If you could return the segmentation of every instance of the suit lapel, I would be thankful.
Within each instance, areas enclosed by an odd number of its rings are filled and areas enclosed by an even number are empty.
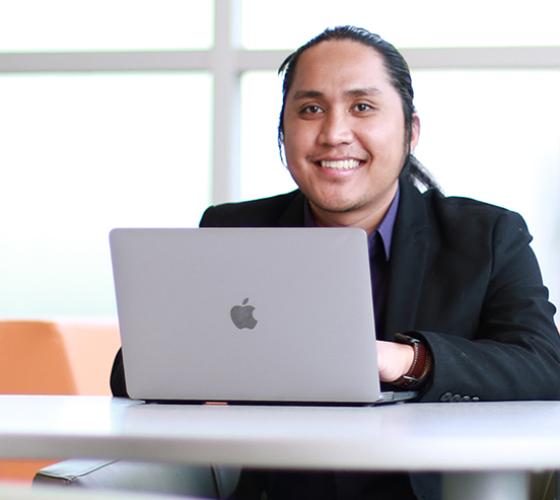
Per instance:
[[[422,195],[407,181],[400,181],[401,194],[399,210],[394,229],[390,258],[388,292],[384,322],[384,330],[381,334],[390,341],[394,333],[406,331],[414,328],[415,321],[425,272],[429,246],[428,216]]]

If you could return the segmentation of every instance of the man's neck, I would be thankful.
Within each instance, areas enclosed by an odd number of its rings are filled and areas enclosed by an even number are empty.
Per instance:
[[[310,201],[309,205],[315,224],[321,227],[355,227],[364,229],[368,235],[374,232],[378,227],[384,218],[395,196],[398,189],[398,183],[392,191],[379,202],[372,206],[365,206],[358,209],[344,212],[338,212],[325,210],[317,206]]]

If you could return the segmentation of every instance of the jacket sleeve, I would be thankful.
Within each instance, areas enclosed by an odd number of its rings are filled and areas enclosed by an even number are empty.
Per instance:
[[[421,401],[516,400],[560,399],[560,337],[553,321],[555,308],[548,300],[548,290],[544,287],[536,258],[529,245],[531,238],[522,217],[512,212],[506,212],[497,219],[492,233],[491,250],[492,260],[475,336],[469,339],[456,335],[448,335],[442,332],[420,331],[415,332],[417,337],[424,339],[432,352],[434,363],[432,375],[421,396]]]
[[[216,220],[215,214],[216,210],[213,206],[209,206],[204,212],[199,223],[199,227],[215,227],[220,225]]]
[[[110,385],[111,391],[113,396],[118,397],[129,397],[126,386],[126,382],[124,372],[123,360],[122,355],[122,348],[119,349],[114,360],[110,377]]]

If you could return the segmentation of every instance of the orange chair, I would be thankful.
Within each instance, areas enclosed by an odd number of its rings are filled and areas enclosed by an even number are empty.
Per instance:
[[[111,365],[119,345],[118,327],[114,324],[82,323],[59,323],[43,321],[0,321],[0,393],[9,394],[110,395],[109,380]],[[19,480],[30,481],[39,469],[57,460],[47,461],[0,461],[0,479]]]

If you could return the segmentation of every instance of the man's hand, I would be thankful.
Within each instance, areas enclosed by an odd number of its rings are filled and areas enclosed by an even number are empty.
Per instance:
[[[378,359],[378,364],[379,374],[381,381],[390,383],[396,380],[407,372],[411,367],[414,357],[414,349],[410,345],[392,342],[382,341],[377,341]]]

